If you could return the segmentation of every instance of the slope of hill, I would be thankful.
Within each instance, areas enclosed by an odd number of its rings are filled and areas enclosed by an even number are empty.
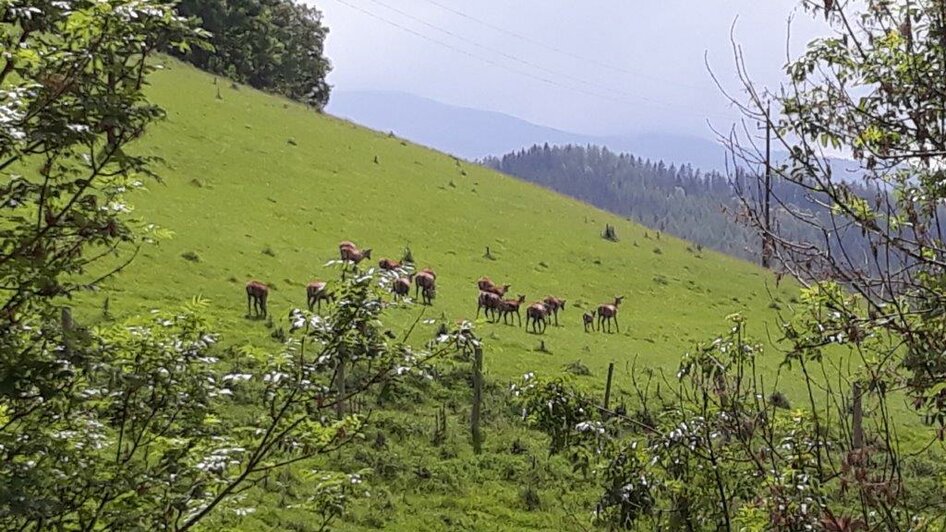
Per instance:
[[[725,166],[724,151],[716,142],[690,135],[656,132],[623,135],[599,136],[564,131],[531,123],[516,117],[501,113],[446,104],[411,94],[386,91],[335,91],[327,108],[328,112],[382,131],[393,131],[398,135],[418,143],[468,159],[479,159],[490,155],[496,156],[535,144],[568,144],[605,146],[614,151],[627,151],[641,157],[683,164],[687,163],[706,170],[723,170]]]
[[[290,308],[305,305],[304,284],[315,277],[330,278],[335,272],[323,264],[337,256],[337,243],[345,238],[374,249],[374,257],[397,257],[409,245],[419,265],[438,270],[438,295],[432,308],[391,309],[388,318],[393,325],[407,326],[421,314],[439,321],[474,317],[477,278],[484,274],[510,284],[530,301],[555,293],[569,300],[561,327],[551,327],[543,338],[547,352],[537,350],[540,339],[518,327],[481,323],[477,326],[486,343],[486,377],[495,390],[531,370],[544,375],[564,373],[564,365],[580,360],[592,374],[578,379],[587,388],[601,388],[608,363],[617,362],[614,402],[629,400],[631,364],[674,372],[682,353],[726,328],[725,315],[739,311],[749,316],[753,330],[761,339],[776,313],[770,306],[771,275],[748,263],[712,252],[698,252],[683,241],[653,233],[636,224],[539,187],[354,124],[311,112],[302,106],[242,87],[235,87],[169,59],[168,68],[154,76],[150,96],[169,111],[167,120],[153,127],[140,146],[168,162],[161,172],[166,181],[134,199],[139,216],[174,231],[175,237],[145,251],[100,293],[88,295],[76,316],[86,322],[97,320],[105,303],[113,316],[178,305],[199,293],[212,301],[215,320],[226,346],[249,344],[278,351],[264,321],[247,321],[243,283],[252,276],[273,284],[269,307],[277,325]],[[428,433],[437,399],[423,397],[412,406],[375,416],[408,428],[389,440],[378,461],[386,470],[370,481],[387,495],[359,503],[347,528],[439,529],[460,526],[488,529],[560,529],[563,520],[586,514],[599,488],[576,477],[560,459],[546,457],[543,441],[501,415],[503,404],[487,405],[487,454],[472,457],[465,433],[467,411],[460,406],[450,412],[450,433],[446,447],[431,448]],[[310,529],[299,505],[286,506],[286,487],[255,493],[260,511],[244,520],[225,514],[219,526],[248,529]],[[583,333],[581,311],[623,294],[619,334]],[[529,475],[541,476],[537,497],[545,502],[538,510],[519,501]],[[332,465],[350,464],[354,470],[370,465],[357,453],[332,455]],[[420,323],[412,338],[420,344],[435,334],[436,323]],[[612,243],[599,236],[606,223],[615,227],[620,240]],[[773,372],[781,357],[770,353],[759,364]],[[787,381],[784,389],[790,399],[801,398],[803,391]],[[792,298],[785,284],[774,293],[786,304]],[[291,472],[279,482],[303,482],[304,474]],[[515,445],[527,447],[528,454],[509,454]],[[429,481],[418,485],[420,470]],[[488,246],[493,259],[483,258]]]
[[[747,312],[758,327],[773,317],[765,284],[770,275],[748,263],[713,253],[698,253],[681,240],[657,236],[635,224],[541,188],[350,123],[313,113],[293,103],[245,89],[222,88],[222,99],[217,99],[213,79],[178,63],[156,75],[151,93],[170,112],[167,120],[157,125],[145,143],[168,163],[164,181],[138,202],[137,214],[175,232],[174,238],[144,252],[114,284],[109,303],[113,314],[175,303],[200,293],[217,305],[222,329],[236,341],[253,340],[258,332],[244,320],[243,281],[254,276],[275,286],[270,304],[276,316],[304,303],[304,284],[312,278],[333,275],[324,262],[337,257],[337,242],[347,238],[374,250],[374,257],[397,257],[409,245],[420,266],[431,266],[441,274],[437,302],[426,314],[451,320],[474,317],[477,278],[484,275],[513,284],[512,292],[534,300],[553,293],[570,300],[564,327],[548,331],[546,346],[563,357],[582,358],[599,369],[610,359],[626,360],[638,354],[648,363],[669,369],[693,341],[715,334],[727,313]],[[520,329],[492,326],[486,328],[493,348],[503,352],[490,369],[510,377],[546,364],[549,356],[532,351],[538,341]],[[621,335],[585,335],[580,330],[580,310],[610,299],[625,294]],[[614,225],[621,240],[615,244],[599,237],[605,223]],[[487,246],[495,260],[483,258]],[[181,258],[194,253],[198,260]]]

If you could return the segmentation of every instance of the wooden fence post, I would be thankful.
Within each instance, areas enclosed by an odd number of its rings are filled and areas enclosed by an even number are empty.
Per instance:
[[[612,361],[609,365],[606,384],[604,399],[603,408],[607,411],[609,407],[610,398],[611,394],[613,373],[614,369],[614,364]]]
[[[480,429],[480,422],[482,395],[482,369],[483,359],[482,348],[477,345],[474,349],[473,372],[473,402],[471,412],[471,431],[474,453],[479,455],[482,451],[482,435]]]

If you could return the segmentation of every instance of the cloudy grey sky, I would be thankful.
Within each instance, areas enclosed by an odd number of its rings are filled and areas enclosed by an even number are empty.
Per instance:
[[[823,30],[821,23],[797,8],[798,0],[314,0],[330,29],[327,51],[335,66],[329,81],[339,90],[393,90],[407,92],[451,104],[502,112],[544,125],[589,134],[616,134],[655,131],[711,137],[706,121],[724,126],[736,116],[711,80],[704,63],[704,54],[726,83],[735,88],[730,28],[736,20],[735,34],[755,78],[773,87],[783,78],[789,17],[794,14],[792,48],[796,54],[811,36]]]

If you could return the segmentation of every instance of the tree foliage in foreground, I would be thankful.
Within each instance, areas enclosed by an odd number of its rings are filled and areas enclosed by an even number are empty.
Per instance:
[[[162,231],[133,217],[127,196],[155,178],[152,159],[131,144],[165,113],[146,99],[143,88],[156,64],[153,54],[170,46],[185,50],[204,35],[163,0],[0,1],[0,154],[0,485],[0,528],[5,530],[190,529],[224,506],[246,513],[245,492],[289,464],[305,463],[358,437],[366,419],[346,414],[343,405],[376,386],[413,375],[431,357],[451,348],[458,335],[444,334],[434,353],[414,351],[384,327],[380,319],[390,278],[365,274],[343,280],[335,289],[338,300],[323,317],[295,311],[281,352],[222,353],[205,317],[207,302],[198,299],[177,312],[162,310],[112,326],[89,329],[73,321],[68,300],[80,291],[94,290],[120,267],[100,275],[91,273],[132,259],[138,247],[162,236]],[[327,525],[343,511],[348,497],[357,493],[357,473],[318,469],[306,507],[316,524]]]
[[[791,159],[774,170],[796,193],[817,197],[831,216],[815,219],[793,211],[794,217],[817,228],[819,239],[801,241],[763,223],[758,202],[743,197],[748,220],[768,240],[784,269],[805,284],[831,297],[830,311],[822,319],[823,337],[812,338],[813,348],[830,339],[854,349],[875,338],[884,338],[889,349],[874,353],[879,360],[898,360],[898,378],[889,387],[905,387],[917,409],[941,428],[946,426],[946,333],[944,326],[946,291],[946,245],[942,208],[946,192],[946,2],[940,0],[803,3],[806,7],[825,17],[835,33],[810,43],[806,54],[786,67],[790,79],[781,92],[772,97],[781,113],[777,117],[764,112],[767,96],[750,82],[739,62],[750,100],[742,107],[748,114],[771,122],[778,141],[791,153]],[[825,149],[846,149],[861,166],[872,195],[857,192],[850,183],[831,172]],[[845,244],[845,235],[856,234],[867,243],[859,250]],[[751,161],[752,152],[735,146],[736,155]],[[782,202],[782,194],[774,194],[773,202]]]
[[[201,68],[250,85],[256,88],[278,93],[321,109],[329,102],[330,89],[325,79],[331,68],[329,60],[324,56],[324,43],[328,30],[322,23],[321,14],[316,8],[293,0],[182,0],[177,7],[179,13],[188,17],[197,17],[203,28],[211,32],[212,49],[192,49],[178,55]]]
[[[859,436],[850,421],[854,400],[847,387],[856,381],[869,381],[872,371],[891,370],[891,366],[869,366],[822,380],[814,377],[839,371],[830,356],[810,352],[805,338],[793,342],[782,368],[805,374],[809,396],[793,406],[778,391],[780,379],[761,369],[762,346],[746,335],[744,318],[732,315],[732,328],[724,335],[703,344],[685,356],[674,378],[644,371],[633,381],[642,401],[628,414],[601,409],[598,397],[588,395],[566,379],[538,379],[530,375],[513,388],[529,425],[550,435],[550,453],[565,455],[577,470],[599,482],[602,491],[594,512],[594,521],[608,528],[662,530],[939,530],[946,522],[946,504],[940,495],[946,470],[934,455],[901,448],[898,439],[902,425],[889,411],[898,398],[888,389],[864,388],[859,404],[867,413]],[[814,333],[819,325],[814,317],[828,298],[815,292],[804,294],[803,309],[792,326]]]
[[[776,166],[772,206],[811,230],[800,236],[784,223],[767,224],[756,186],[740,187],[744,218],[761,237],[770,241],[777,265],[803,285],[800,299],[780,320],[782,368],[802,378],[804,395],[788,401],[778,388],[781,377],[759,370],[760,347],[746,336],[742,319],[737,316],[729,333],[697,348],[683,360],[676,378],[639,378],[640,406],[628,416],[599,410],[594,400],[564,382],[528,381],[518,387],[531,424],[551,434],[551,451],[567,453],[577,467],[596,473],[603,489],[595,517],[608,526],[631,528],[755,530],[941,530],[946,527],[946,504],[942,498],[946,392],[946,242],[942,217],[946,186],[946,0],[810,1],[803,6],[828,22],[832,34],[810,42],[804,54],[786,66],[788,81],[779,91],[767,92],[751,83],[738,48],[734,51],[748,101],[736,101],[752,120],[768,121],[790,159]],[[833,171],[830,155],[844,149],[858,162],[866,182],[857,184]],[[758,166],[762,155],[733,135],[731,149],[746,166]],[[820,208],[817,214],[797,207],[796,198],[806,198]]]

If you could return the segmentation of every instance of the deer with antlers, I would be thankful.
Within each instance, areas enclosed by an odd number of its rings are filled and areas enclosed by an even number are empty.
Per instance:
[[[255,315],[263,317],[267,317],[267,303],[269,292],[269,287],[265,284],[256,280],[251,280],[246,284],[245,289],[247,296],[247,314],[251,316]]]
[[[608,325],[607,332],[611,334],[611,322],[613,321],[618,333],[620,330],[617,318],[618,309],[625,296],[617,296],[611,304],[604,304],[599,306],[597,310],[598,320],[598,330],[603,332],[605,322]]]

